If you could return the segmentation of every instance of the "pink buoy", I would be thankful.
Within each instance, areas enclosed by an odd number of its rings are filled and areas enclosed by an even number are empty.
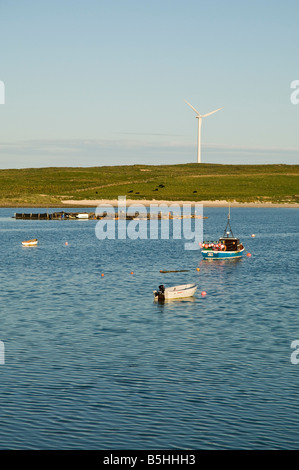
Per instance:
[[[202,296],[205,296],[206,294],[205,290],[204,292],[203,290],[201,293]]]
[[[65,242],[65,245],[68,246],[68,242]]]
[[[247,257],[251,257],[251,254],[249,253],[247,253]]]

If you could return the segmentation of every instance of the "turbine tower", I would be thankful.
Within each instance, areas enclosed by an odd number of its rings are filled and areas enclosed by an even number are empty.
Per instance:
[[[185,101],[196,113],[196,117],[198,120],[198,133],[197,152],[197,162],[200,163],[201,161],[201,132],[202,118],[210,115],[215,113],[220,110],[224,108],[223,107],[215,110],[206,114],[201,115],[192,105],[185,100]]]

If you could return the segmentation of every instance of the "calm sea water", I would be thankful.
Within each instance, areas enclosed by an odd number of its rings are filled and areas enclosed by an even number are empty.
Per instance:
[[[252,256],[238,261],[202,261],[200,251],[185,251],[183,240],[98,240],[95,235],[96,221],[25,221],[12,219],[14,209],[0,209],[1,254],[0,339],[5,347],[5,364],[0,365],[0,449],[299,449],[299,366],[291,362],[291,342],[299,339],[298,276],[298,241],[299,211],[295,209],[236,209],[231,210],[231,226]],[[161,283],[172,285],[196,281],[199,287],[194,300],[154,304],[152,291]],[[205,208],[204,238],[222,237],[227,217],[226,208]],[[20,241],[38,237],[39,247],[23,248]],[[185,269],[189,272],[161,274],[160,270]]]

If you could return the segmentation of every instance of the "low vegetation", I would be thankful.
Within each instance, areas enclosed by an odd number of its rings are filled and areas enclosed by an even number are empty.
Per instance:
[[[119,196],[125,196],[129,199],[184,200],[189,201],[212,200],[223,200],[241,202],[255,202],[294,203],[299,202],[299,165],[231,165],[209,164],[182,164],[180,165],[155,165],[110,166],[83,168],[58,168],[20,169],[0,170],[0,206],[28,207],[32,206],[45,207],[61,206],[62,200],[101,199],[115,199]]]

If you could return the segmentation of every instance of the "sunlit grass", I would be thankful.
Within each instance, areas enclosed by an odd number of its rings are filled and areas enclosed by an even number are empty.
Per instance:
[[[242,202],[281,202],[290,203],[299,202],[299,165],[229,165],[207,164],[186,164],[182,165],[165,165],[155,166],[149,165],[113,166],[86,168],[52,168],[0,170],[0,205],[15,206],[25,205],[30,206],[56,206],[61,203],[61,199],[109,199],[116,198],[121,195],[131,199],[182,200],[194,201],[207,200],[222,200]]]

